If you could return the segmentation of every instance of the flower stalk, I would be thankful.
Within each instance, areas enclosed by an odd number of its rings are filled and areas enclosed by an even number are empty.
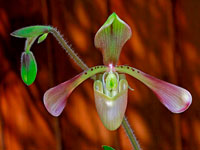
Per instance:
[[[129,124],[127,119],[125,118],[127,117],[124,117],[122,123],[122,125],[131,143],[134,149],[135,150],[141,150],[139,143],[137,140],[135,135]]]
[[[74,61],[74,62],[78,64],[79,68],[80,66],[82,70],[87,70],[88,68],[87,66],[77,55],[71,48],[67,43],[60,33],[59,32],[59,31],[52,27],[50,30],[50,34],[51,32],[55,38],[56,38],[59,43],[63,48],[69,55]]]

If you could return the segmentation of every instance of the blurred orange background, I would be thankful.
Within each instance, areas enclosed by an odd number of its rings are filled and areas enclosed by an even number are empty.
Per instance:
[[[129,97],[126,115],[132,127],[143,150],[196,150],[200,149],[200,63],[200,1],[196,0],[125,0],[55,0],[27,0],[1,0],[0,3],[0,150],[100,150],[102,145],[108,145],[113,147],[117,150],[130,150],[131,146],[127,137],[122,127],[115,131],[108,131],[101,122],[95,108],[93,90],[93,80],[88,80],[76,89],[69,98],[68,104],[61,116],[57,118],[51,116],[46,110],[42,101],[44,92],[49,88],[70,79],[82,71],[67,55],[51,34],[46,41],[38,45],[34,43],[32,50],[36,58],[38,65],[38,72],[36,80],[29,88],[22,81],[20,75],[20,58],[24,48],[24,44],[25,40],[11,37],[10,33],[15,30],[30,25],[52,25],[58,29],[76,52],[88,66],[99,65],[103,63],[101,52],[94,47],[94,36],[97,31],[112,12],[116,12],[121,19],[128,23],[131,28],[133,33],[132,37],[123,48],[120,58],[119,64],[127,64],[163,80],[176,84],[185,88],[190,91],[193,97],[193,101],[188,110],[180,114],[174,114],[170,112],[163,106],[152,92],[140,82],[130,77],[127,77],[131,87],[135,89],[133,92],[129,90]]]

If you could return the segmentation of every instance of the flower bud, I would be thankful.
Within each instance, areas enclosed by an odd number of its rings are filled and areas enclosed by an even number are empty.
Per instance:
[[[23,80],[25,84],[30,85],[33,83],[36,77],[37,71],[37,66],[36,61],[32,52],[30,51],[25,51],[27,52],[23,52],[21,56],[21,74],[22,80]]]

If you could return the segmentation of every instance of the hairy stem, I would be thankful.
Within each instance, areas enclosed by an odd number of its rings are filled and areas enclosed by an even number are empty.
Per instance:
[[[88,68],[87,66],[77,55],[70,47],[59,32],[59,30],[58,32],[55,28],[51,28],[51,29],[50,31],[57,40],[59,43],[65,50],[70,56],[83,70],[87,70]]]
[[[137,140],[135,135],[134,135],[133,131],[130,126],[127,119],[125,118],[127,117],[124,117],[122,123],[122,125],[131,143],[134,148],[134,150],[141,150],[140,146]]]

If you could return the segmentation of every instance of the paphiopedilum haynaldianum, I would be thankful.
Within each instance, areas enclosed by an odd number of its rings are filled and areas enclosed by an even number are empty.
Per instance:
[[[158,97],[162,104],[168,108],[171,112],[176,113],[180,113],[186,110],[190,105],[192,101],[192,96],[187,90],[167,82],[160,80],[141,71],[132,67],[123,65],[119,66],[117,65],[120,53],[123,46],[126,42],[131,36],[131,30],[129,26],[123,21],[114,13],[107,19],[107,20],[95,35],[95,46],[101,49],[103,55],[103,59],[104,65],[88,68],[78,75],[73,78],[50,89],[45,92],[44,97],[44,102],[45,106],[50,114],[54,116],[59,116],[62,112],[67,102],[68,97],[77,86],[87,79],[95,76],[94,80],[94,93],[96,108],[101,120],[106,128],[110,130],[114,130],[118,128],[121,124],[126,110],[127,105],[128,83],[126,79],[125,74],[127,74],[134,77],[143,83],[153,91]],[[60,40],[56,34],[55,30],[49,26],[33,26],[20,29],[12,33],[13,36],[21,37],[25,37],[30,43],[35,40],[38,36],[42,35],[39,39],[39,41],[43,41],[46,37],[48,32],[53,33],[57,40]]]

